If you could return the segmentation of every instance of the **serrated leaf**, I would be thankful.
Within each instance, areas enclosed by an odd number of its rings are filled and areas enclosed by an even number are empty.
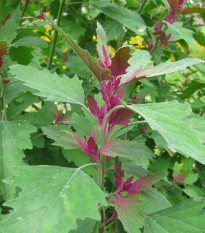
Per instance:
[[[79,146],[77,142],[73,136],[72,137],[71,131],[69,126],[63,125],[51,125],[49,126],[45,126],[41,128],[45,135],[50,138],[54,140],[55,140],[55,144],[54,142],[53,145],[60,146],[64,148],[65,149],[79,149]]]
[[[171,39],[174,40],[184,39],[192,48],[195,48],[195,45],[193,35],[192,37],[193,31],[184,27],[183,26],[183,22],[176,22],[172,24],[171,24],[166,21],[166,23],[168,27],[168,33],[171,33]]]
[[[79,169],[58,167],[54,166],[30,166],[26,167],[15,167],[16,176],[6,180],[7,183],[22,187],[22,192],[20,193],[18,198],[5,203],[5,205],[14,208],[15,211],[9,214],[7,218],[1,222],[0,229],[2,233],[17,233],[28,232],[35,233],[39,232],[44,233],[56,233],[54,232],[66,233],[77,226],[76,222],[76,218],[85,219],[86,217],[98,220],[100,219],[97,202],[106,205],[105,197],[105,193],[103,193],[97,185],[86,173]]]
[[[48,70],[44,69],[45,70],[39,70],[33,67],[20,65],[17,64],[10,67],[10,72],[15,75],[16,79],[24,82],[24,86],[25,85],[34,89],[38,91],[37,95],[44,97],[48,100],[52,101],[63,102],[67,102],[82,105],[84,104],[84,94],[82,86],[82,82],[76,76],[71,79],[64,75],[60,78],[56,73],[52,74]]]
[[[203,143],[205,139],[203,129],[201,132],[201,125],[203,125],[204,119],[196,116],[196,115],[191,116],[192,112],[189,103],[183,104],[173,101],[171,102],[157,103],[150,104],[136,105],[128,106],[128,108],[142,115],[149,124],[151,128],[158,131],[165,139],[170,146],[175,150],[187,156],[187,155],[204,164],[205,164],[205,147]]]
[[[58,32],[64,39],[72,48],[74,51],[81,59],[91,71],[97,78],[99,80],[106,80],[112,78],[112,76],[110,76],[110,70],[106,69],[103,68],[98,65],[97,60],[96,62],[87,50],[84,50],[76,44],[74,40],[67,34],[66,34],[48,17],[46,17],[50,22],[54,29],[58,31]]]
[[[144,27],[146,26],[143,20],[139,14],[135,11],[135,12],[125,8],[123,8],[117,5],[113,4],[110,4],[106,7],[101,7],[99,8],[101,12],[116,20],[129,29],[138,34],[142,34],[138,31],[137,27]]]
[[[20,166],[24,165],[23,160],[24,156],[23,149],[32,149],[32,145],[29,137],[31,133],[35,132],[36,131],[35,127],[32,126],[25,122],[18,121],[20,122],[15,121],[11,122],[5,121],[0,123],[0,178],[0,188],[2,193],[5,200],[8,200],[14,197],[15,191],[15,187],[7,184],[3,184],[2,180],[11,176],[12,174],[12,166]]]
[[[204,208],[205,204],[204,202],[194,202],[194,201],[190,199],[190,200],[167,209],[156,212],[157,213],[150,214],[145,218],[145,222],[144,233],[168,233],[189,232],[200,233],[205,232],[204,217],[205,219],[205,211],[201,208]]]
[[[140,201],[138,199],[134,198],[125,198],[119,197],[116,199],[114,199],[114,202],[116,210],[118,214],[119,219],[121,220],[124,228],[128,233],[139,233],[141,232],[139,228],[143,227],[142,226],[143,221],[143,217],[139,214],[140,209],[139,205]]]
[[[179,61],[173,62],[169,60],[156,66],[153,65],[150,54],[146,51],[141,50],[143,51],[135,51],[132,55],[128,62],[131,65],[127,68],[126,72],[128,72],[122,76],[121,79],[121,83],[125,84],[126,83],[138,80],[165,74],[177,71],[184,70],[186,67],[197,64],[204,61],[200,59],[194,58],[187,58]]]
[[[142,168],[146,168],[149,159],[151,159],[154,155],[150,149],[145,146],[143,141],[130,141],[115,139],[117,140],[112,140],[105,144],[100,150],[100,152],[104,153],[109,156],[115,157],[118,156],[126,158],[132,160],[136,161],[138,165],[144,167]]]

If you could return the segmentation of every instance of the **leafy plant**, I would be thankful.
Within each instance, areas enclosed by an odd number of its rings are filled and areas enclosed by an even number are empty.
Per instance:
[[[0,196],[1,200],[0,229],[1,233],[26,232],[59,232],[98,233],[126,232],[130,233],[181,232],[205,232],[204,222],[204,197],[205,197],[203,172],[205,161],[204,130],[204,83],[203,79],[204,67],[202,58],[191,57],[190,49],[197,43],[203,44],[204,35],[200,28],[193,25],[194,19],[192,14],[197,13],[204,21],[204,8],[198,5],[179,1],[101,1],[70,2],[54,0],[49,4],[49,12],[42,13],[47,6],[47,1],[40,1],[37,7],[34,1],[18,2],[2,2],[0,14],[0,63],[1,73],[0,80],[1,142],[0,159]],[[109,33],[113,26],[118,38]],[[151,11],[158,4],[162,13],[157,8]],[[57,18],[57,23],[52,19]]]

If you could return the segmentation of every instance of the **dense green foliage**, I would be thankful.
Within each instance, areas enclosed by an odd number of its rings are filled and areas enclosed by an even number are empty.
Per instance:
[[[205,15],[204,3],[200,1],[166,0],[48,0],[12,1],[0,0],[0,233],[7,233],[116,233],[201,233],[205,232],[205,118],[205,65],[205,33],[204,29]]]

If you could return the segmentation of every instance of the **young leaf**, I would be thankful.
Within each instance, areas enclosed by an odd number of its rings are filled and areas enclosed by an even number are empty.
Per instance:
[[[24,82],[24,86],[25,85],[34,89],[38,91],[37,95],[44,97],[48,100],[52,101],[63,102],[67,102],[75,104],[84,105],[84,94],[82,86],[82,82],[76,76],[71,79],[64,75],[60,78],[56,73],[52,74],[48,70],[44,69],[45,70],[39,70],[33,67],[20,65],[17,64],[10,67],[10,72],[15,75],[16,79]]]
[[[98,52],[100,60],[100,63],[101,67],[105,68],[107,69],[111,63],[109,62],[111,62],[109,56],[109,50],[107,44],[107,40],[105,32],[103,28],[99,22],[97,22],[97,27],[96,32],[97,30],[98,47]]]
[[[53,145],[60,146],[64,148],[65,149],[79,149],[79,146],[76,140],[72,135],[70,129],[70,127],[65,125],[49,125],[51,126],[46,126],[42,127],[42,130],[46,136],[47,135],[50,138],[56,141],[53,144]]]
[[[86,173],[79,169],[50,166],[39,166],[17,167],[15,168],[16,176],[6,180],[6,183],[18,186],[23,189],[18,198],[5,203],[5,205],[15,209],[9,214],[7,218],[0,223],[0,232],[13,233],[31,232],[52,233],[58,232],[63,233],[67,233],[69,230],[77,228],[76,219],[79,218],[83,220],[87,217],[98,220],[100,219],[97,202],[106,206],[105,195],[93,180]]]
[[[58,31],[58,32],[72,48],[74,51],[81,59],[91,71],[97,78],[99,80],[106,80],[112,78],[112,76],[110,76],[110,70],[102,68],[98,64],[93,58],[87,50],[84,50],[76,44],[74,40],[67,34],[64,33],[50,18],[46,16],[46,17],[50,22],[54,29]]]
[[[8,184],[3,184],[2,180],[11,176],[12,174],[12,168],[10,167],[17,166],[22,166],[24,165],[23,160],[24,156],[23,149],[32,149],[32,145],[30,140],[29,137],[30,134],[36,131],[35,127],[32,126],[25,122],[11,122],[3,121],[5,122],[0,122],[0,149],[0,188],[2,193],[5,200],[8,200],[14,197],[15,191],[15,187]]]
[[[190,199],[187,201],[179,204],[170,208],[163,210],[150,214],[145,218],[145,222],[144,233],[167,233],[188,232],[201,233],[205,231],[205,226],[204,222],[205,216],[205,211],[201,208],[204,208],[205,204],[204,202],[194,202],[194,201]]]
[[[111,60],[111,66],[109,68],[111,69],[112,75],[116,76],[116,77],[121,75],[126,74],[126,69],[131,65],[128,62],[128,61],[131,57],[130,52],[131,52],[131,48],[127,46],[126,47],[122,47],[118,49],[114,55]]]
[[[143,220],[143,218],[139,213],[140,209],[139,205],[140,201],[138,199],[134,198],[125,198],[119,197],[116,199],[114,199],[114,202],[119,219],[121,220],[124,228],[128,233],[139,233],[142,232],[138,229],[142,227]]]
[[[153,154],[151,150],[145,146],[143,141],[130,141],[115,139],[117,140],[112,140],[105,144],[100,150],[100,152],[105,154],[109,156],[115,157],[118,156],[128,158],[128,159],[136,161],[138,165],[144,167],[145,169],[148,163],[148,160],[152,158],[154,154]]]
[[[188,103],[184,104],[178,103],[176,100],[171,102],[158,103],[148,104],[127,106],[129,108],[143,116],[152,128],[153,129],[158,131],[165,139],[170,146],[182,154],[187,155],[204,164],[205,164],[205,147],[203,143],[205,139],[203,130],[196,128],[204,124],[204,119],[199,117],[193,114],[192,113],[190,105]]]

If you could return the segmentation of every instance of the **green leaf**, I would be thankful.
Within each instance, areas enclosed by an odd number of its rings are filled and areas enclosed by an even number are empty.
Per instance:
[[[84,104],[84,93],[81,85],[82,83],[76,76],[71,79],[64,75],[60,78],[56,73],[52,74],[48,70],[44,69],[45,70],[39,70],[33,67],[20,65],[17,64],[10,67],[10,72],[15,75],[16,79],[24,82],[24,86],[25,85],[34,89],[38,91],[37,95],[44,97],[48,100],[52,101],[63,102],[67,102],[82,105]]]
[[[76,149],[64,150],[63,148],[62,152],[64,156],[68,161],[69,162],[74,162],[77,167],[80,167],[86,164],[87,164],[91,163],[91,160],[88,155],[83,152],[82,150]],[[92,166],[93,167],[88,167],[84,169],[84,171],[93,177],[97,177],[98,172],[97,171],[96,167]]]
[[[113,40],[117,38],[123,37],[125,34],[125,32],[123,28],[122,24],[121,24],[118,22],[112,19],[108,18],[106,18],[103,24],[103,27],[106,32],[107,37],[107,41]]]
[[[200,201],[204,199],[205,193],[205,189],[197,186],[195,185],[186,185],[184,189],[183,190],[187,195],[191,197],[196,201]]]
[[[149,212],[147,213],[154,212],[159,211],[159,210],[171,207],[171,206],[170,202],[166,199],[166,197],[159,192],[158,193],[157,189],[152,188],[148,190],[142,192],[143,195],[143,199],[141,205],[140,203],[140,207],[142,207],[144,211]]]
[[[78,113],[73,113],[71,120],[69,120],[69,124],[73,126],[84,135],[88,137],[90,137],[94,129],[95,128],[96,128],[98,135],[99,133],[98,126],[96,121],[91,114],[86,111],[83,109],[82,109],[84,113],[84,117],[83,115],[76,114]],[[86,121],[86,125],[85,123]]]
[[[103,68],[98,65],[97,61],[94,60],[94,59],[87,50],[84,50],[76,44],[74,40],[67,34],[64,33],[50,18],[46,16],[46,17],[49,21],[55,30],[59,31],[58,32],[64,39],[72,48],[74,51],[81,59],[91,71],[97,78],[99,80],[104,80],[109,79],[113,76],[110,76],[110,70],[106,69]]]
[[[7,184],[2,183],[2,180],[11,176],[12,174],[12,166],[20,166],[24,165],[23,160],[24,156],[23,149],[32,149],[32,145],[30,140],[29,137],[30,134],[36,131],[35,127],[32,126],[25,122],[17,121],[13,122],[3,121],[5,122],[0,122],[0,131],[1,129],[0,139],[0,188],[5,200],[8,200],[14,197],[15,191],[15,187]]]
[[[138,199],[134,198],[125,198],[119,197],[116,199],[114,199],[114,202],[116,210],[118,214],[119,219],[121,220],[124,228],[128,233],[139,233],[141,232],[139,228],[143,227],[142,226],[143,221],[143,217],[139,214],[140,209],[139,204],[140,201]]]
[[[205,187],[205,165],[201,164],[197,162],[196,165],[197,171],[199,175],[199,178],[201,182],[203,187]]]
[[[188,232],[201,233],[205,231],[205,223],[204,225],[205,212],[202,208],[205,206],[204,202],[195,202],[191,199],[187,201],[170,208],[151,214],[150,214],[145,218],[145,222],[144,233],[175,233]]]
[[[69,233],[79,233],[88,232],[92,232],[92,231],[94,228],[94,226],[96,222],[96,220],[88,218],[87,218],[83,221],[79,219],[77,219],[77,228],[78,229],[69,231]]]
[[[121,83],[125,83],[137,80],[146,78],[165,74],[177,71],[184,70],[186,67],[197,64],[204,61],[200,59],[194,58],[187,58],[179,61],[173,62],[169,60],[156,66],[153,65],[150,54],[146,51],[135,51],[132,55],[128,62],[131,65],[126,69],[127,73],[121,77]]]
[[[106,205],[105,196],[106,196],[92,179],[86,173],[79,169],[59,167],[55,166],[44,166],[15,167],[16,176],[6,180],[7,183],[22,187],[22,192],[20,193],[18,198],[5,203],[5,205],[14,208],[15,211],[9,214],[7,218],[0,223],[0,231],[8,233],[36,232],[47,233],[54,233],[58,232],[63,233],[67,233],[69,230],[77,228],[76,219],[79,218],[83,220],[87,217],[93,219],[100,220],[97,202]]]
[[[11,44],[13,40],[16,36],[16,34],[17,34],[15,30],[16,30],[16,23],[14,18],[12,18],[8,20],[5,25],[1,27],[0,36],[0,40],[6,40],[9,45],[11,45]]]
[[[55,140],[55,144],[54,142],[53,145],[60,146],[64,148],[65,149],[79,149],[79,146],[77,142],[73,137],[69,126],[65,125],[51,125],[49,126],[45,126],[41,128],[45,135],[50,138],[54,140]]]
[[[118,156],[126,158],[132,160],[136,161],[138,166],[143,166],[141,167],[146,168],[149,159],[151,159],[154,155],[151,150],[147,147],[145,146],[144,141],[130,141],[115,139],[117,140],[112,140],[105,144],[100,150],[101,152],[106,154],[106,155],[114,157]]]
[[[136,105],[128,106],[128,108],[142,115],[149,124],[151,128],[158,131],[165,139],[170,146],[175,150],[187,156],[187,155],[204,164],[205,164],[205,147],[203,143],[205,139],[203,130],[201,130],[201,125],[203,125],[204,119],[196,116],[196,115],[191,116],[192,112],[189,103],[183,104],[173,101],[171,102],[157,103],[150,104]]]
[[[28,37],[24,37],[19,39],[14,42],[13,46],[15,47],[24,46],[34,48],[47,48],[48,46],[46,41],[41,38],[36,37],[32,36],[26,36]]]
[[[195,45],[193,35],[192,37],[193,31],[190,30],[184,27],[183,26],[183,22],[176,22],[172,24],[171,24],[166,21],[166,23],[168,27],[168,32],[166,33],[171,33],[171,40],[175,40],[184,39],[191,47],[195,48]]]
[[[11,47],[9,50],[9,54],[12,60],[17,62],[19,64],[26,65],[30,64],[33,58],[32,52],[33,50],[33,48],[31,48],[23,46],[18,46],[20,47],[15,48],[17,47]]]
[[[110,4],[106,7],[101,7],[99,8],[101,12],[116,20],[129,29],[138,34],[142,34],[138,31],[137,27],[144,27],[146,26],[143,20],[139,14],[135,11],[132,11],[128,9],[120,7],[120,6],[114,4]]]
[[[25,113],[25,114],[18,117],[18,120],[23,120],[28,122],[32,125],[33,125],[38,129],[42,127],[43,126],[51,125],[54,121],[55,120],[54,113],[56,113],[58,112],[57,108],[55,104],[50,102],[44,102],[44,103],[41,107],[37,112],[31,112]],[[16,82],[19,83],[21,82]]]

